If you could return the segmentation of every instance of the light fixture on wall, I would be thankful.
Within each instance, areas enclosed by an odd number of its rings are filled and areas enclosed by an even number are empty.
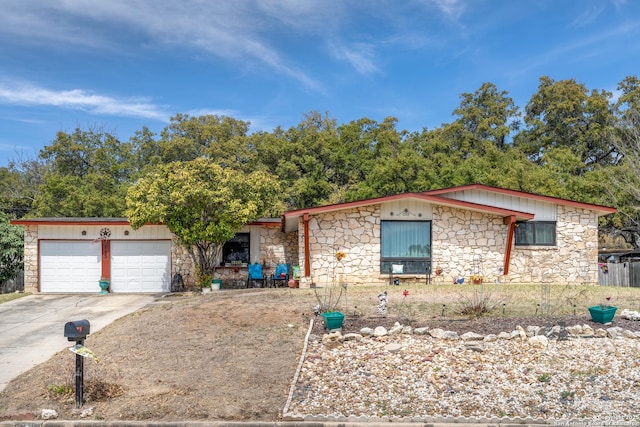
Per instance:
[[[129,234],[129,230],[125,230],[124,233],[125,236],[128,236]]]
[[[83,235],[81,236],[86,236],[87,233],[86,230],[82,230],[81,234]]]

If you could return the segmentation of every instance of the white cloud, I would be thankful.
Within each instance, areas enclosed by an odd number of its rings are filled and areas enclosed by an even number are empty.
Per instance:
[[[244,68],[262,64],[297,80],[307,87],[320,92],[324,91],[321,85],[271,44],[266,34],[288,34],[294,22],[297,29],[305,28],[305,23],[322,18],[308,18],[310,9],[302,7],[295,2],[279,5],[273,1],[264,3],[254,0],[237,0],[233,2],[214,2],[159,0],[154,1],[136,0],[111,0],[107,2],[96,2],[92,0],[82,0],[51,2],[47,0],[32,0],[28,2],[14,1],[13,7],[5,8],[0,16],[0,42],[4,34],[12,37],[19,36],[23,43],[46,43],[57,49],[67,46],[91,47],[102,50],[120,50],[124,52],[142,46],[153,49],[171,46],[204,52],[226,60],[233,60]],[[316,23],[315,28],[322,27]]]
[[[338,59],[347,61],[358,73],[365,75],[369,75],[380,71],[375,62],[374,46],[362,43],[358,43],[353,46],[334,46],[333,53]]]
[[[265,69],[293,79],[312,91],[322,93],[326,90],[321,81],[309,72],[309,64],[294,56],[290,46],[292,42],[298,45],[315,44],[341,47],[333,48],[334,58],[347,62],[359,73],[368,75],[379,71],[371,41],[380,26],[388,26],[387,40],[412,41],[414,48],[417,39],[424,45],[424,31],[406,24],[421,8],[436,9],[448,18],[455,20],[464,12],[463,0],[415,0],[400,7],[391,6],[387,0],[372,0],[364,2],[357,0],[241,0],[228,1],[166,0],[61,0],[53,2],[49,0],[4,0],[9,3],[0,15],[0,44],[4,37],[12,42],[45,44],[53,49],[93,49],[97,52],[114,51],[134,55],[139,53],[139,48],[161,51],[169,45],[187,53],[210,56],[234,63],[240,69],[263,73]]]
[[[83,110],[95,114],[102,114],[131,117],[140,117],[163,121],[167,121],[168,115],[163,108],[140,98],[118,98],[97,94],[90,91],[80,89],[62,90],[53,90],[22,83],[0,83],[0,102],[9,104],[46,106]]]
[[[456,19],[460,17],[464,11],[464,3],[460,0],[420,0],[427,4],[433,5],[437,8],[447,16],[453,19]]]

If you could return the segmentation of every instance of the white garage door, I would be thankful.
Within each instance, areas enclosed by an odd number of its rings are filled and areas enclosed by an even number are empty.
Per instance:
[[[111,292],[168,292],[170,283],[171,252],[171,241],[111,241]]]
[[[101,244],[89,242],[55,241],[40,241],[40,283],[42,292],[97,293],[100,289],[98,284],[101,273]]]

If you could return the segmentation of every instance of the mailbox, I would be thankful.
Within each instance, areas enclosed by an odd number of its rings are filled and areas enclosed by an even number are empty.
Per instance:
[[[90,333],[90,324],[88,320],[80,320],[76,321],[67,322],[64,327],[64,337],[67,337],[69,341],[74,341],[79,342],[85,339]]]

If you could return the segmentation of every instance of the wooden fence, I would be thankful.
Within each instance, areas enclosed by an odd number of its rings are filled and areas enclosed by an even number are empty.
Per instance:
[[[598,275],[598,281],[599,285],[604,286],[635,287],[640,287],[640,261],[626,261],[628,262],[600,264]]]

